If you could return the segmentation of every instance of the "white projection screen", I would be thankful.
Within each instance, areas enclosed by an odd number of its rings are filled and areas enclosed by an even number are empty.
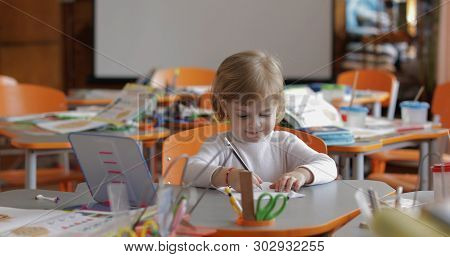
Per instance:
[[[153,68],[188,66],[206,67],[216,69],[224,58],[236,52],[252,49],[264,50],[274,55],[281,61],[285,78],[290,79],[326,80],[332,77],[332,68],[329,64],[332,59],[332,9],[333,5],[332,0],[95,0],[95,41],[94,77],[99,78],[135,78],[146,73]]]

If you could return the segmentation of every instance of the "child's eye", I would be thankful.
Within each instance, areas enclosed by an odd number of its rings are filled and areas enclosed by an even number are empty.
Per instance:
[[[239,118],[244,119],[248,117],[248,115],[238,115]]]

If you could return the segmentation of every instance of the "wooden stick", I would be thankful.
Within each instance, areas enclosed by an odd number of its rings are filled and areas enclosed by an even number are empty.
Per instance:
[[[356,91],[356,87],[359,75],[359,71],[356,71],[355,74],[352,87],[352,94],[350,102],[350,106],[349,104],[350,108],[353,104],[354,99]]]
[[[414,101],[418,101],[418,100],[422,94],[424,90],[425,87],[423,86],[421,86],[419,90],[414,99]]]
[[[240,173],[240,180],[241,196],[243,212],[243,219],[246,220],[255,220],[254,202],[253,195],[253,188],[252,177],[253,177],[251,172],[243,171],[241,172]]]

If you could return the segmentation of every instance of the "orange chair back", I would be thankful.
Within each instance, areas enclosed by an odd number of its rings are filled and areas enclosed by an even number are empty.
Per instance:
[[[387,71],[379,70],[368,70],[356,70],[344,72],[339,74],[337,80],[337,84],[341,84],[351,86],[353,85],[356,72],[358,72],[358,78],[356,84],[356,88],[362,90],[372,90],[383,91],[389,93],[389,98],[382,102],[382,106],[388,106],[387,119],[394,119],[399,86],[399,82],[394,75]]]
[[[432,108],[431,110],[434,115],[439,115],[440,117],[440,121],[443,127],[448,128],[450,128],[450,102],[448,98],[450,95],[450,82],[448,82],[437,86],[435,89],[432,102]]]
[[[26,84],[20,84],[17,86],[0,86],[0,115],[1,117],[26,115],[67,110],[67,105],[66,98],[63,92],[49,87]]]
[[[381,70],[353,70],[351,71],[347,71],[339,74],[337,78],[337,84],[341,84],[346,85],[352,87],[354,80],[356,72],[359,72],[358,77],[356,85],[356,88],[362,90],[374,90],[387,92],[391,94],[392,88],[396,81],[396,77],[389,72]],[[388,106],[390,102],[387,98],[387,100],[383,102],[383,106]]]
[[[0,75],[0,86],[16,86],[18,84],[17,80],[11,77],[3,75]]]
[[[210,69],[205,68],[189,67],[180,67],[178,68],[172,68],[162,69],[156,70],[152,77],[151,81],[151,85],[159,87],[164,87],[168,85],[172,85],[174,80],[175,70],[178,69],[179,73],[176,79],[175,87],[181,87],[197,85],[212,85],[213,81],[215,77],[215,71]]]
[[[163,175],[165,175],[166,170],[170,163],[183,154],[187,154],[188,156],[192,156],[198,153],[204,141],[208,138],[216,134],[230,130],[229,124],[223,123],[205,126],[183,131],[175,134],[169,137],[163,142],[162,155],[162,169]],[[327,147],[324,141],[319,138],[303,132],[287,128],[277,126],[275,130],[281,130],[290,132],[298,136],[303,141],[313,149],[321,153],[327,153]],[[185,159],[181,159],[175,163],[174,163],[166,177],[165,182],[170,184],[179,185],[181,184],[183,167],[186,161]]]
[[[199,108],[208,109],[212,109],[212,93],[210,92],[208,92],[203,94],[199,97],[198,104]]]

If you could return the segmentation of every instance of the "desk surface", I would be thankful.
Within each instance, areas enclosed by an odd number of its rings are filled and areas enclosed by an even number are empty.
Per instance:
[[[357,217],[346,224],[336,231],[332,236],[339,237],[370,237],[375,236],[371,230],[366,228],[360,228],[359,225],[363,220],[362,216],[358,215]],[[419,191],[417,197],[417,201],[420,203],[431,203],[434,199],[434,191]],[[414,199],[414,192],[402,194],[403,199]]]
[[[376,102],[383,102],[389,99],[390,95],[390,93],[381,91],[372,91],[370,95],[369,94],[361,95],[356,95],[353,104],[358,105],[363,105],[372,104]],[[331,102],[331,104],[337,108],[345,106],[349,106],[350,102],[351,101],[345,101],[342,99],[336,99]]]
[[[395,135],[391,136],[387,136],[372,140],[363,141],[359,141],[355,143],[350,145],[340,146],[328,146],[328,152],[331,153],[347,152],[352,153],[356,153],[373,151],[381,148],[384,146],[396,143],[411,141],[429,140],[438,138],[444,136],[448,134],[448,129],[443,129],[438,128],[434,129],[428,129],[411,131],[399,133]]]
[[[17,190],[13,190],[0,193],[0,207],[6,207],[28,209],[45,209],[43,210],[57,209],[61,210],[62,209],[73,206],[78,206],[90,202],[92,198],[89,192],[83,194],[82,192],[70,193],[72,192],[64,192],[45,190],[19,189]],[[39,194],[50,197],[54,197],[58,196],[60,199],[58,204],[48,201],[43,201],[35,200],[35,196]]]
[[[365,181],[339,180],[327,184],[302,188],[300,192],[306,197],[289,200],[285,211],[278,217],[272,226],[264,227],[244,227],[235,224],[236,216],[229,205],[228,200],[222,193],[216,191],[212,191],[206,195],[192,215],[191,224],[217,229],[217,236],[307,236],[318,235],[330,232],[344,224],[360,213],[358,207],[354,199],[354,195],[358,188],[366,189],[371,188],[377,191],[379,195],[386,195],[395,191],[385,183],[373,181]]]
[[[327,184],[302,188],[301,193],[305,194],[305,198],[290,199],[285,211],[278,217],[272,226],[255,228],[238,226],[234,223],[236,216],[229,204],[227,196],[215,190],[209,190],[193,213],[191,221],[194,225],[213,228],[217,229],[216,236],[306,236],[317,235],[330,232],[349,221],[360,212],[354,199],[354,194],[359,187],[365,189],[372,188],[377,191],[379,195],[386,195],[395,191],[390,187],[382,182],[370,181],[347,181],[339,180]],[[76,193],[66,193],[54,191],[20,189],[0,193],[0,206],[19,208],[31,208],[48,209],[59,208],[86,203],[90,200],[90,193],[83,186],[77,188]],[[33,198],[38,194],[49,196],[58,196],[62,199],[58,205],[48,202],[37,201]]]
[[[0,125],[0,135],[4,136],[10,139],[13,146],[22,149],[32,149],[36,150],[41,149],[67,149],[71,148],[70,142],[68,140],[68,134],[58,134],[39,129],[34,126],[27,128],[15,125],[12,123],[4,123]],[[170,130],[163,128],[154,128],[147,131],[134,130],[128,131],[100,132],[94,132],[99,134],[103,134],[129,137],[141,141],[152,141],[169,136],[170,134]]]

